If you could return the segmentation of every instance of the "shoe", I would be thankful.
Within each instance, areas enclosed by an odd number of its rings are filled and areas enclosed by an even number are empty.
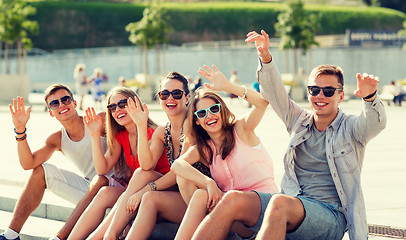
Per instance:
[[[19,235],[18,237],[13,239],[9,239],[4,236],[4,234],[1,234],[0,236],[0,240],[20,240],[20,239]]]

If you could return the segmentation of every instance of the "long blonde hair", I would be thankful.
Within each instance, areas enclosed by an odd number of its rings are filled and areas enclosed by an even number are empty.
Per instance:
[[[210,139],[210,137],[206,131],[201,126],[196,124],[197,118],[193,113],[197,110],[196,106],[199,101],[204,98],[212,99],[215,103],[220,103],[221,106],[220,113],[222,121],[222,128],[224,132],[224,139],[221,148],[221,155],[223,160],[228,156],[233,149],[235,145],[235,140],[233,132],[234,126],[236,121],[235,116],[228,108],[225,103],[219,95],[211,90],[199,88],[195,93],[192,103],[190,104],[190,108],[188,114],[188,122],[191,127],[188,137],[191,141],[196,143],[198,150],[200,156],[210,164],[212,164],[213,152],[208,142]]]
[[[106,130],[107,144],[109,149],[112,149],[113,144],[115,141],[116,134],[122,131],[126,130],[124,126],[118,124],[112,115],[110,110],[106,109],[107,114],[106,119]],[[115,175],[123,177],[126,179],[130,177],[132,173],[131,170],[126,163],[125,159],[123,151],[119,159],[113,167]],[[122,87],[115,87],[108,92],[107,99],[107,104],[110,104],[111,97],[117,94],[123,95],[127,98],[132,98],[133,100],[138,99],[139,102],[142,103],[140,99],[136,93],[132,90],[128,88]],[[150,128],[156,129],[157,125],[153,120],[148,117],[147,125],[149,129]],[[142,104],[141,107],[142,109]]]

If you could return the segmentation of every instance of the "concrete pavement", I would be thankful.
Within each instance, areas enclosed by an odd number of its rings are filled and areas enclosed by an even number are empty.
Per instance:
[[[389,226],[406,229],[406,194],[405,190],[406,170],[406,107],[388,106],[387,111],[388,121],[386,129],[368,144],[366,151],[362,175],[362,184],[367,210],[367,219],[369,224]],[[0,106],[0,131],[2,136],[0,140],[0,150],[2,154],[0,161],[2,172],[0,176],[1,196],[16,199],[21,191],[23,185],[29,177],[30,171],[24,171],[19,164],[11,119],[7,106]],[[276,115],[270,107],[256,131],[274,161],[276,182],[279,186],[284,171],[282,161],[284,153],[287,147],[289,137],[282,122]],[[36,150],[43,145],[46,136],[60,128],[59,122],[51,118],[48,113],[43,111],[43,106],[38,105],[33,107],[33,111],[27,126],[27,139],[32,150]],[[351,100],[341,103],[342,109],[348,113],[360,114],[362,105],[360,100]],[[161,124],[166,123],[166,117],[158,104],[149,104],[151,118]],[[77,172],[76,168],[59,153],[55,153],[49,161],[64,168]],[[228,105],[237,116],[241,116],[249,110],[245,103],[237,99]],[[8,224],[12,215],[1,215],[0,228],[4,229]],[[48,199],[66,207],[73,207],[51,194]],[[5,204],[5,198],[0,198],[0,206]],[[381,237],[373,237],[373,239],[386,239]],[[308,107],[307,102],[302,105]],[[42,224],[36,228],[42,228]]]

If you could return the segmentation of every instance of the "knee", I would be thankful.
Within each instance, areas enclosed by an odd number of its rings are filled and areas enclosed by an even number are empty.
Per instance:
[[[208,194],[206,190],[204,189],[197,189],[193,194],[192,199],[191,197],[190,204],[188,205],[193,206],[202,205],[206,205],[208,200]]]
[[[179,188],[182,189],[186,189],[190,186],[195,185],[192,182],[178,175],[176,175],[176,181],[177,183]]]
[[[98,189],[99,189],[104,186],[107,186],[109,184],[109,180],[104,176],[100,175],[95,175],[97,176],[94,176],[91,182],[90,186],[95,187]]]
[[[141,201],[141,205],[146,208],[152,210],[150,209],[155,209],[158,203],[163,200],[159,197],[159,192],[154,192],[150,191],[143,194]]]
[[[45,171],[42,165],[41,165],[37,167],[32,170],[31,178],[38,182],[42,182],[45,186]]]
[[[237,210],[243,208],[246,203],[243,200],[246,198],[242,198],[243,192],[234,190],[230,190],[232,191],[229,191],[223,196],[218,205],[219,206],[215,208],[223,212],[235,213],[239,212],[235,210]]]
[[[289,210],[294,204],[292,197],[286,195],[280,194],[276,194],[274,195],[273,195],[267,207],[267,212],[271,213],[271,215],[281,217],[286,216]]]
[[[157,172],[150,170],[144,170],[141,168],[137,168],[134,172],[132,178],[130,179],[137,179],[137,181],[150,181],[157,178]]]

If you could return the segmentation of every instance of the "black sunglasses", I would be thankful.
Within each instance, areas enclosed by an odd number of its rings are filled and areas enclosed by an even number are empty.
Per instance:
[[[183,97],[184,91],[183,91],[179,89],[176,89],[172,91],[164,90],[159,92],[158,94],[160,99],[163,100],[167,100],[171,94],[173,98],[177,100],[181,99]]]
[[[205,109],[201,109],[193,113],[200,119],[202,119],[206,117],[207,116],[207,112],[209,111],[213,114],[216,114],[220,112],[221,108],[221,104],[220,103],[216,104],[215,104]]]
[[[72,100],[72,97],[70,96],[65,96],[59,99],[52,100],[50,103],[49,101],[49,105],[48,105],[51,110],[55,110],[56,109],[60,106],[60,102],[61,102],[65,105],[67,105],[71,104]]]
[[[328,97],[332,97],[335,93],[336,90],[340,90],[338,91],[344,90],[341,88],[327,87],[311,86],[307,86],[308,92],[313,96],[317,96],[320,92],[322,89],[323,91],[324,96]]]
[[[120,109],[124,109],[127,105],[127,103],[128,99],[124,99],[120,100],[116,105],[116,103],[110,104],[107,106],[107,110],[108,109],[112,112],[114,112],[117,108],[118,106]]]

